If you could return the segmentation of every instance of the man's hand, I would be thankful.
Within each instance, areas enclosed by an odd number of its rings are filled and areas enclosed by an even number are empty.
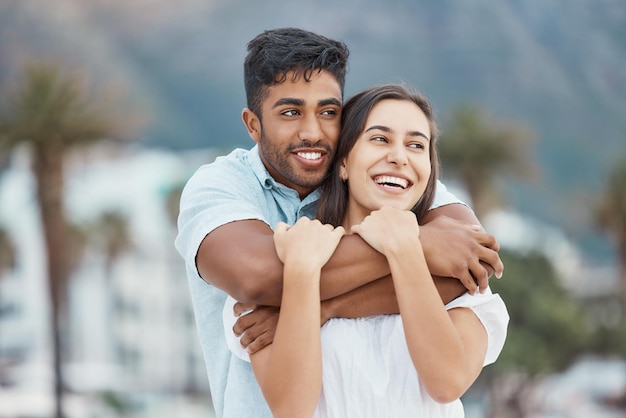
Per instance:
[[[420,239],[431,274],[444,277],[453,277],[459,279],[472,295],[478,288],[482,292],[487,288],[491,274],[495,273],[496,277],[501,278],[503,270],[503,264],[498,254],[499,245],[493,236],[484,232],[478,224],[471,224],[445,216],[437,216],[420,227]]]
[[[237,302],[234,306],[234,313],[238,318],[233,328],[235,335],[239,336],[243,334],[240,341],[242,346],[246,349],[249,354],[253,354],[264,348],[272,343],[275,335],[279,314],[279,308],[268,306],[261,306]]]

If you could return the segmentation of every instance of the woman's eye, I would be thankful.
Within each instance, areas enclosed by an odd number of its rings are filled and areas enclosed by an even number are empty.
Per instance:
[[[373,136],[372,141],[379,142],[387,142],[386,138],[382,137],[374,137]]]
[[[409,148],[420,149],[424,149],[424,145],[421,143],[410,143],[409,145],[408,143]]]

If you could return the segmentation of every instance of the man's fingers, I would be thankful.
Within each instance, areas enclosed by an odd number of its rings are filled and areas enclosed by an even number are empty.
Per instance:
[[[246,347],[245,347],[249,355],[255,354],[257,352],[271,344],[273,341],[273,337],[267,332],[259,336]]]
[[[240,316],[245,312],[254,310],[259,306],[257,305],[252,303],[248,303],[236,302],[234,305],[233,309],[235,316],[239,317]]]
[[[233,331],[237,336],[241,336],[240,341],[241,345],[246,348],[253,344],[257,351],[272,342],[278,320],[279,309],[275,307],[261,306],[256,306],[254,310],[238,318],[233,327]],[[256,343],[254,342],[259,339],[261,340]]]
[[[481,245],[490,249],[496,252],[500,250],[500,246],[498,242],[493,235],[487,233],[483,231],[481,231],[478,235],[477,240]]]
[[[254,316],[250,314],[244,315],[239,317],[233,326],[233,331],[237,337],[245,332],[249,328],[253,326],[256,322]]]
[[[472,296],[475,294],[478,288],[478,286],[476,283],[469,270],[468,270],[458,278]]]
[[[267,332],[267,329],[262,327],[256,326],[258,327],[253,327],[247,330],[240,339],[240,343],[246,350],[248,346],[258,338]]]
[[[471,274],[474,279],[476,284],[479,288],[480,293],[483,293],[487,288],[489,284],[489,276],[490,276],[489,272],[482,263],[477,262],[470,265],[470,270]]]
[[[493,272],[497,278],[501,278],[503,273],[504,266],[502,261],[499,256],[498,252],[492,249],[486,247],[480,248],[480,254],[477,255],[480,261],[489,265],[493,270]],[[489,273],[491,274],[491,270]]]

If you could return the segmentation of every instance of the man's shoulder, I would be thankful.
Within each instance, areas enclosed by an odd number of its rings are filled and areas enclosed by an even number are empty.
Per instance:
[[[196,171],[192,177],[196,177],[218,179],[225,177],[231,179],[234,177],[254,177],[255,156],[251,150],[238,148],[225,155],[218,156],[213,162],[202,165]]]
[[[217,169],[230,168],[250,168],[250,160],[253,156],[253,150],[251,150],[240,148],[236,148],[227,154],[216,157],[214,161],[210,163],[204,165],[200,168],[213,168]]]
[[[203,199],[216,194],[220,196],[232,196],[243,197],[248,201],[263,193],[267,175],[256,149],[249,150],[237,148],[226,155],[217,157],[213,162],[200,166],[189,179],[185,187],[184,196],[196,199],[199,195]]]

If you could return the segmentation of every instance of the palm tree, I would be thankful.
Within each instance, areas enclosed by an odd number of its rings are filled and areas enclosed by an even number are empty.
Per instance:
[[[112,284],[114,263],[125,253],[133,249],[128,216],[119,210],[107,210],[102,213],[93,221],[88,224],[88,241],[92,242],[104,256],[104,277],[105,281],[104,308],[105,322],[101,331],[109,341],[114,342],[118,350],[120,341],[115,339],[114,326],[126,318],[114,318],[115,306],[119,297],[117,288]],[[121,417],[124,412],[123,403],[109,403],[118,406],[117,412]],[[104,396],[105,400],[112,401],[111,394]]]
[[[62,352],[62,343],[67,321],[66,311],[67,283],[70,269],[68,253],[67,223],[63,206],[64,176],[63,170],[65,158],[70,152],[106,139],[115,137],[121,132],[118,125],[114,124],[109,108],[99,108],[79,78],[64,71],[54,64],[34,64],[27,68],[21,81],[15,88],[2,96],[3,101],[0,105],[0,149],[6,152],[24,144],[29,149],[45,243],[48,281],[52,315],[55,405],[55,417],[63,418],[62,400],[64,389],[61,370],[63,357]]]
[[[485,113],[476,107],[465,105],[454,110],[449,121],[444,127],[438,144],[444,170],[457,177],[466,189],[477,216],[480,220],[492,209],[500,204],[500,196],[496,186],[497,177],[501,174],[512,174],[520,176],[526,176],[533,172],[534,166],[529,156],[534,137],[525,127],[511,123],[505,124],[488,119]]]
[[[132,250],[132,244],[128,218],[124,213],[116,210],[109,210],[102,213],[89,227],[89,234],[93,240],[97,241],[103,252],[105,259],[105,276],[110,279],[112,268],[116,260],[124,253]]]
[[[0,282],[5,274],[5,272],[14,270],[16,266],[17,256],[17,251],[14,242],[9,233],[4,227],[0,225]],[[1,291],[0,294],[0,322],[1,322],[3,303]],[[0,347],[0,373],[2,370],[2,352]],[[0,336],[0,342],[2,339]],[[0,380],[0,386],[2,383]]]
[[[9,271],[13,270],[16,266],[17,255],[17,251],[14,242],[9,233],[3,226],[0,226],[0,277],[2,277],[5,271]]]
[[[173,184],[165,196],[165,207],[168,218],[173,231],[176,231],[181,196],[186,183]],[[192,353],[185,354],[187,359],[186,364],[186,381],[184,389],[185,393],[190,394],[197,394],[199,389],[195,377],[195,371],[198,366]],[[181,308],[183,324],[183,326],[187,325],[186,318],[192,317],[193,313],[186,310],[190,308],[188,303],[178,303],[182,299],[179,297],[175,299]],[[193,341],[189,341],[187,345],[188,351],[193,345]],[[177,277],[176,272],[171,276]],[[191,335],[189,332],[187,335]]]
[[[614,165],[609,177],[602,196],[596,209],[595,215],[599,226],[611,235],[616,243],[619,268],[619,274],[621,279],[622,291],[624,300],[626,300],[626,156],[623,159]]]

